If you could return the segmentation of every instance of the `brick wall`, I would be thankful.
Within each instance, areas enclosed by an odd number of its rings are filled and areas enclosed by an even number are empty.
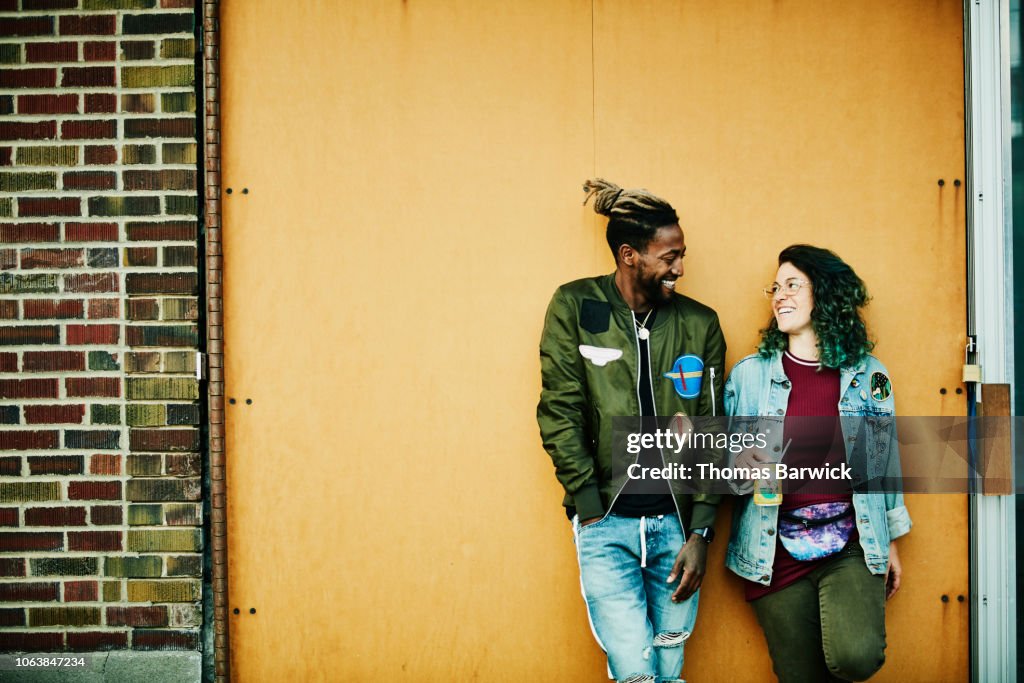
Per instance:
[[[202,451],[195,350],[199,348],[198,210],[194,16],[192,0],[0,0],[0,651],[199,649],[202,617]]]

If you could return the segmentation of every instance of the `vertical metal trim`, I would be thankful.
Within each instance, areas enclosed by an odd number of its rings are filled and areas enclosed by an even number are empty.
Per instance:
[[[226,495],[223,359],[222,277],[223,267],[221,236],[222,219],[220,202],[221,180],[220,122],[219,0],[202,0],[203,31],[204,175],[205,261],[208,373],[207,387],[210,473],[212,566],[215,680],[219,683],[230,681]]]
[[[969,332],[978,335],[978,357],[986,383],[1009,382],[1012,374],[1012,299],[1005,286],[1012,276],[1012,236],[1007,227],[1011,213],[1010,173],[1008,0],[965,0],[965,32],[968,186],[968,310]],[[986,683],[1016,681],[1016,558],[1014,497],[971,495],[969,499],[971,527],[971,624],[972,680]]]

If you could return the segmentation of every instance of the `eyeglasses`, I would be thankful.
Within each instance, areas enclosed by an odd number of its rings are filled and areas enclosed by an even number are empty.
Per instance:
[[[773,299],[781,292],[786,296],[793,296],[797,294],[804,285],[810,286],[812,284],[809,281],[792,278],[786,281],[784,285],[776,282],[763,288],[763,292],[766,298]]]

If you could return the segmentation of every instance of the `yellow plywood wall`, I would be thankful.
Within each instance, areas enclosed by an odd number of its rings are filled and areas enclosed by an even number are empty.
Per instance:
[[[858,270],[874,295],[869,322],[893,377],[900,412],[925,415],[964,413],[963,397],[955,394],[965,326],[963,187],[963,100],[961,7],[955,2],[837,3],[536,1],[509,3],[422,1],[281,3],[226,0],[222,3],[222,75],[224,247],[228,417],[230,593],[232,667],[235,681],[324,680],[370,675],[415,680],[597,681],[606,672],[583,611],[572,542],[549,461],[540,446],[533,414],[540,387],[537,348],[544,308],[559,283],[613,269],[600,221],[582,202],[581,181],[593,175],[648,188],[673,202],[681,216],[689,248],[682,291],[718,309],[730,347],[729,365],[750,351],[769,312],[758,289],[771,278],[779,249],[800,240],[834,248]],[[906,585],[889,607],[889,661],[878,680],[963,680],[967,664],[967,575],[966,501],[963,496],[911,496],[915,530],[902,544]],[[738,582],[721,567],[728,516],[723,513],[684,674],[694,680],[762,681],[771,678],[764,643]]]

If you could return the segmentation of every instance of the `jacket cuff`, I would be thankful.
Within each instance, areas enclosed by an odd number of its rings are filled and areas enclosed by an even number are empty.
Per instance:
[[[601,499],[598,484],[593,484],[588,484],[579,489],[573,496],[573,503],[580,521],[598,517],[603,517],[606,513]]]
[[[717,509],[717,505],[701,502],[694,502],[692,507],[689,526],[686,530],[688,533],[691,529],[709,527],[714,526]]]
[[[886,511],[887,521],[890,539],[895,539],[906,534],[910,531],[912,524],[909,514],[905,505]]]

